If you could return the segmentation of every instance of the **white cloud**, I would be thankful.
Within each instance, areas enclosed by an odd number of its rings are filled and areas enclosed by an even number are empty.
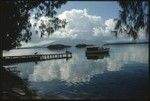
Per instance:
[[[96,28],[93,28],[94,32],[94,36],[112,36],[110,32],[112,30],[113,30],[116,22],[112,19],[107,19],[109,20],[106,20],[104,25]]]
[[[66,11],[65,11],[61,14],[57,16],[61,19],[66,19],[68,23],[65,29],[58,30],[55,34],[54,32],[54,37],[64,38],[68,37],[67,38],[86,39],[97,40],[105,42],[112,41],[131,41],[132,39],[131,37],[127,37],[126,34],[119,34],[117,39],[111,32],[114,29],[116,22],[113,18],[111,18],[105,21],[101,18],[101,16],[90,15],[87,10],[88,9],[82,9],[84,10],[78,9],[74,9]],[[137,40],[145,40],[145,33],[141,29],[139,33],[139,39]]]
[[[93,33],[92,31],[94,27],[99,26],[101,26],[102,22],[102,20],[100,16],[89,15],[86,9],[82,10],[76,9],[71,9],[73,10],[63,12],[63,13],[57,16],[61,19],[66,19],[67,23],[68,22],[65,28],[65,29],[58,30],[55,34],[54,32],[54,37],[58,36],[61,37],[65,35],[66,37],[73,38],[77,38],[81,39],[85,38],[86,35],[86,38],[91,38],[91,37]]]
[[[60,38],[81,38],[79,39],[85,38],[86,35],[87,40],[89,37],[90,39],[92,35],[93,37],[93,28],[98,27],[96,26],[101,26],[102,24],[102,20],[100,16],[90,15],[88,13],[86,9],[81,10],[79,9],[74,9],[66,11],[65,11],[61,14],[57,16],[61,19],[66,19],[68,23],[67,24],[65,28],[62,28],[58,30],[52,35],[50,35],[49,39]],[[39,20],[35,20],[35,19],[31,17],[30,21],[33,25],[33,23],[37,22],[38,26],[41,22],[41,20],[43,20],[45,24],[46,23],[48,22],[49,18],[45,17],[40,18]],[[33,33],[35,33],[35,29],[38,29],[38,27],[36,27],[31,29]],[[37,36],[39,37],[38,39],[36,35],[36,39],[33,39],[33,42],[38,40],[40,37],[40,35]],[[35,37],[34,34],[33,36]]]
[[[105,21],[102,20],[101,16],[90,15],[87,10],[88,9],[82,9],[84,10],[78,9],[73,9],[71,10],[67,10],[57,16],[61,19],[66,19],[67,23],[68,22],[65,28],[62,28],[58,30],[53,34],[49,36],[46,34],[44,38],[41,38],[39,33],[39,35],[36,35],[35,33],[35,29],[38,29],[38,27],[34,28],[31,28],[32,33],[32,43],[39,43],[45,40],[50,41],[48,40],[63,39],[65,40],[65,38],[74,39],[81,39],[92,40],[96,40],[100,42],[105,42],[112,41],[110,42],[125,41],[131,41],[132,38],[130,38],[122,34],[120,34],[118,38],[114,38],[116,37],[111,33],[111,30],[113,30],[116,22],[111,18]],[[43,19],[44,23],[50,23],[47,21],[51,18],[43,17],[42,17],[38,20],[36,20],[31,17],[30,21],[31,23],[38,22],[37,24],[39,24]],[[145,36],[143,31],[140,30],[140,35],[139,39],[145,40]]]
[[[114,19],[109,19],[105,21],[106,29],[111,30],[113,30],[115,26],[116,22],[115,23]]]

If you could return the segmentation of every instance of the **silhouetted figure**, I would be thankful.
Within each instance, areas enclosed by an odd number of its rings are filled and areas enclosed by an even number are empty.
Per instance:
[[[36,55],[39,53],[37,52],[33,53]]]
[[[66,54],[68,52],[66,48]]]
[[[70,53],[66,48],[66,54]]]

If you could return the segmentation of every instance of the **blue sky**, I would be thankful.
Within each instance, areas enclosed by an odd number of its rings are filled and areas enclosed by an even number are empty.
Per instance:
[[[113,42],[126,41],[130,41],[133,39],[128,37],[124,34],[119,34],[117,38],[110,32],[113,31],[116,23],[116,21],[114,21],[114,18],[118,18],[119,14],[119,10],[121,9],[117,1],[69,1],[59,9],[55,10],[57,11],[57,17],[61,19],[66,19],[67,23],[66,27],[64,28],[62,28],[54,32],[52,35],[48,36],[47,35],[43,38],[40,37],[40,33],[39,36],[35,34],[35,29],[38,29],[38,26],[37,28],[33,28],[31,29],[33,34],[32,35],[32,39],[30,44],[29,42],[29,45],[33,45],[37,44],[37,45],[54,42],[61,41],[59,42],[65,43],[65,42],[67,39],[72,40],[80,40],[84,42],[85,41],[98,43],[103,42]],[[41,23],[39,19],[37,22],[34,18],[31,18],[30,20],[32,24],[36,23],[40,24]],[[141,40],[145,40],[145,36],[144,34],[140,34],[139,39]],[[48,18],[43,18],[45,17],[41,18],[44,22],[45,23],[49,24]],[[140,33],[145,33],[141,31]],[[67,42],[71,43],[70,41]]]
[[[59,9],[57,10],[59,15],[61,13],[64,11],[74,9],[85,9],[85,7],[90,15],[95,15],[100,16],[104,19],[102,20],[106,20],[110,18],[114,18],[118,17],[118,13],[120,9],[119,5],[118,5],[117,1],[69,1]]]

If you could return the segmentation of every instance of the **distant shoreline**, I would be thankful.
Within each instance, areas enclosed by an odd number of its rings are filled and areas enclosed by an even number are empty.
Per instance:
[[[108,45],[121,45],[134,44],[148,44],[150,42],[121,42],[119,43],[107,43],[103,44],[103,46]],[[43,48],[48,48],[46,47],[38,46],[40,47],[26,47],[14,48],[15,49],[30,49]]]
[[[104,46],[107,45],[121,45],[134,44],[148,44],[150,42],[122,42],[120,43],[107,43],[103,44]]]
[[[43,48],[48,48],[46,47],[21,47],[19,48],[13,48],[16,49],[30,49]]]

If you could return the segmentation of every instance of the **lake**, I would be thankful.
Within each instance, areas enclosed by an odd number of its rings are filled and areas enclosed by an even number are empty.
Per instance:
[[[64,59],[52,60],[43,61],[39,62],[34,62],[14,64],[12,65],[16,70],[21,71],[17,75],[23,79],[27,81],[27,84],[29,88],[36,91],[40,95],[48,99],[101,99],[105,100],[124,99],[147,99],[149,90],[149,62],[148,64],[149,57],[148,48],[148,44],[143,44],[139,45],[137,44],[135,45],[107,45],[110,49],[109,55],[105,56],[98,56],[94,59],[86,57],[85,53],[85,49],[80,49],[73,47],[67,50],[72,51],[72,58],[68,60]],[[37,49],[22,49],[6,51],[3,52],[4,56],[11,55],[22,55],[33,54],[36,52],[45,54],[46,53],[58,53],[63,52],[66,50],[55,51],[51,51],[45,48],[39,48]]]

